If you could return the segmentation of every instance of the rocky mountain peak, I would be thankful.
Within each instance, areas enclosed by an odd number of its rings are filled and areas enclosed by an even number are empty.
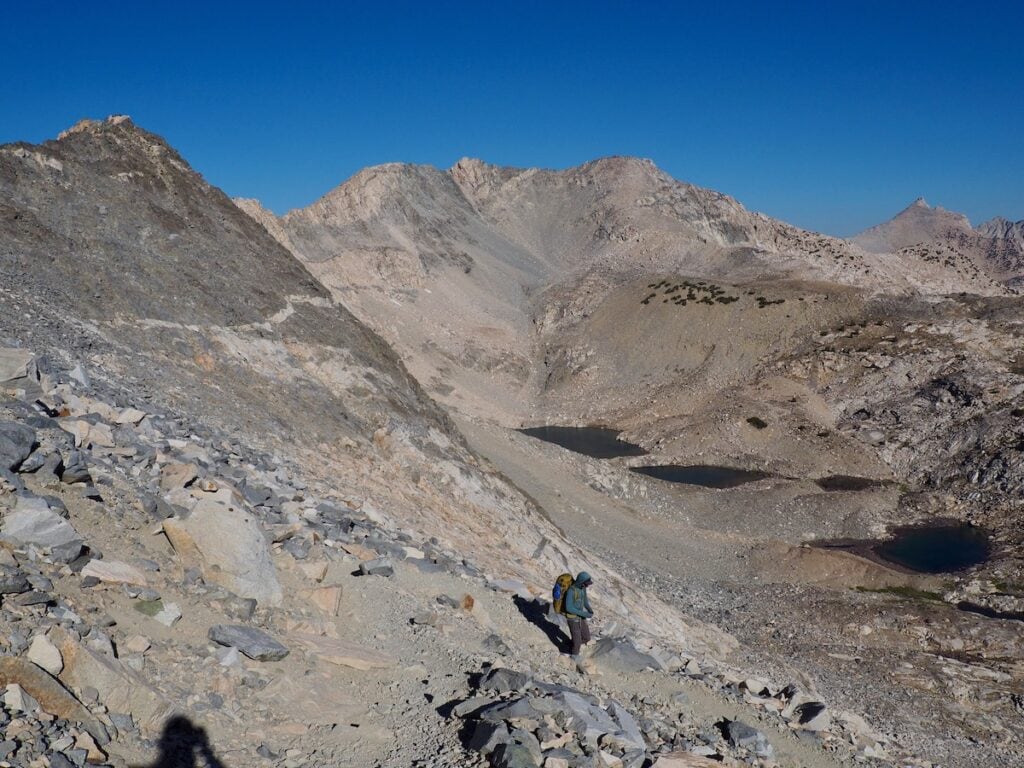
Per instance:
[[[125,125],[129,127],[134,127],[134,124],[128,115],[111,115],[103,120],[97,120],[89,118],[84,118],[69,128],[59,133],[57,139],[59,141],[76,134],[88,132],[97,132],[107,126],[114,126]]]
[[[855,236],[852,241],[869,252],[884,253],[923,243],[929,243],[948,237],[954,232],[972,233],[971,223],[965,215],[936,206],[930,206],[923,197],[919,197],[889,221],[866,230]]]

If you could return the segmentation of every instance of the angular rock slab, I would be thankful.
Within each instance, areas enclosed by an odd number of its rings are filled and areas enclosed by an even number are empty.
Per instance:
[[[19,567],[0,564],[0,595],[17,594],[21,594],[30,591],[31,587],[26,574]]]
[[[208,632],[209,639],[221,645],[234,647],[249,658],[260,661],[279,661],[288,655],[289,649],[266,633],[255,628],[242,625],[221,625],[211,626]]]
[[[113,583],[121,583],[142,586],[146,586],[148,582],[146,576],[138,568],[123,562],[91,559],[80,572],[82,577],[93,577],[102,582]]]
[[[27,426],[16,422],[8,421],[0,421],[0,468],[15,471],[31,453],[35,440],[35,431]]]
[[[0,687],[12,684],[18,685],[38,702],[42,709],[52,715],[82,724],[89,732],[99,740],[106,742],[106,732],[104,728],[82,704],[63,686],[45,671],[27,659],[19,657],[0,657]]]
[[[660,755],[651,768],[720,768],[722,763],[705,757],[682,751],[678,751]]]
[[[233,498],[230,490],[224,489],[200,499],[188,518],[169,518],[163,522],[163,529],[185,567],[199,567],[205,580],[221,585],[239,596],[256,599],[259,603],[274,606],[280,605],[283,596],[267,543],[254,516],[243,509]]]
[[[0,385],[18,384],[22,381],[34,380],[38,378],[38,374],[34,354],[21,348],[0,348]]]
[[[353,644],[343,640],[306,634],[296,634],[292,637],[308,651],[331,663],[341,666],[345,666],[360,670],[382,669],[392,667],[397,663],[395,659],[380,652]]]
[[[63,683],[80,691],[91,686],[99,693],[99,698],[109,710],[132,715],[146,735],[156,735],[174,711],[173,704],[138,675],[125,667],[118,661],[93,650],[80,642],[60,628],[51,631],[51,638],[60,650],[65,666],[59,677]]]
[[[655,657],[638,649],[627,640],[608,637],[598,639],[587,656],[597,663],[627,674],[640,672],[648,669],[659,670],[663,667]]]
[[[63,668],[63,660],[59,650],[45,635],[37,635],[33,640],[27,654],[29,660],[52,675],[59,675]]]
[[[22,545],[33,545],[43,549],[64,548],[73,548],[76,544],[81,545],[83,540],[74,527],[58,514],[42,504],[34,503],[40,500],[20,497],[14,511],[3,518],[2,535]]]

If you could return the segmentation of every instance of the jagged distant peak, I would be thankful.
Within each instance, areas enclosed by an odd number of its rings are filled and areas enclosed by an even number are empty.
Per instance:
[[[114,126],[126,124],[130,126],[135,125],[129,116],[124,114],[109,115],[105,120],[98,120],[90,118],[83,118],[69,128],[59,133],[56,139],[59,141],[75,134],[93,131],[100,129],[106,126]]]

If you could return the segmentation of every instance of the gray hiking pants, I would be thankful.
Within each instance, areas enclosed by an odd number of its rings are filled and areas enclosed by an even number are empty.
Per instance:
[[[585,619],[569,616],[567,619],[572,646],[570,651],[573,656],[579,655],[582,645],[590,642],[591,636],[587,620]]]

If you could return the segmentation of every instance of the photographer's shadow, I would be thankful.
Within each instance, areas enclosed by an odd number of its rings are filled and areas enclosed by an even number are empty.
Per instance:
[[[159,752],[154,762],[139,768],[227,768],[216,756],[209,742],[205,729],[193,724],[188,718],[178,715],[168,720],[158,743]]]

